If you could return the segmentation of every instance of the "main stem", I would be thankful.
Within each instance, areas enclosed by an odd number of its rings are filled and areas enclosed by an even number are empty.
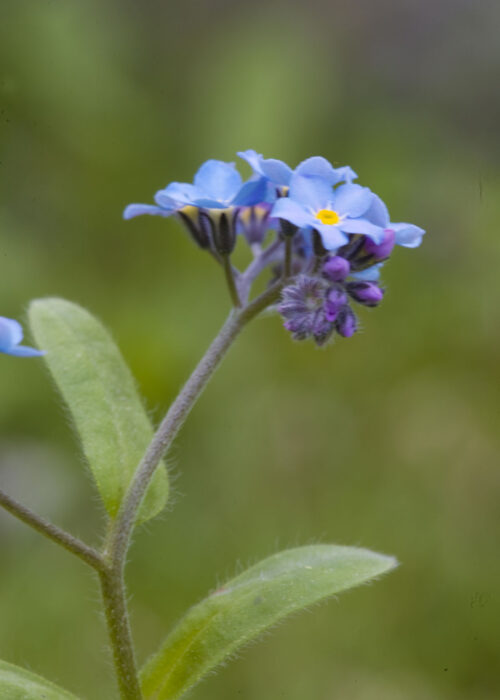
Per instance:
[[[106,619],[113,655],[119,689],[122,700],[144,700],[140,687],[130,626],[126,597],[126,592],[122,566],[116,567],[111,563],[108,569],[100,573],[101,590]]]
[[[158,465],[172,443],[188,414],[239,333],[250,320],[279,298],[282,286],[279,281],[242,309],[233,309],[220,331],[172,404],[154,436],[134,476],[116,519],[109,533],[104,554],[107,567],[100,577],[104,606],[122,700],[143,700],[138,678],[126,600],[124,569],[131,534],[141,502]]]

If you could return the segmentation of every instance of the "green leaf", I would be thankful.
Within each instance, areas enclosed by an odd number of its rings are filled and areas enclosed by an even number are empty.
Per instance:
[[[30,326],[38,346],[47,352],[44,358],[57,386],[69,408],[82,443],[83,451],[91,469],[101,497],[110,516],[115,518],[130,481],[153,435],[152,427],[137,392],[133,378],[118,349],[105,328],[88,311],[73,303],[57,298],[34,300],[29,307]],[[155,516],[165,505],[168,493],[167,473],[164,465],[160,465],[147,492],[137,519],[142,522]]]
[[[202,602],[190,609],[166,640],[159,652],[147,663],[141,674],[144,694],[147,700],[173,700],[181,696],[204,676],[237,650],[288,615],[342,591],[370,580],[394,568],[397,562],[394,558],[362,549],[332,545],[316,545],[287,550],[269,557],[227,583]]]
[[[16,666],[0,660],[0,698],[7,700],[77,700],[76,696],[60,688],[41,677]]]

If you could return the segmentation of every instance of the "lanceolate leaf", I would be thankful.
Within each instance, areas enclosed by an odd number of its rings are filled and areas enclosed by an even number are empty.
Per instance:
[[[146,665],[142,673],[143,691],[147,700],[173,700],[181,696],[204,676],[239,648],[288,615],[339,592],[368,581],[392,569],[397,564],[394,558],[362,549],[331,545],[315,545],[288,550],[271,556],[225,584],[206,599],[191,609],[169,636],[160,650]]]
[[[70,409],[87,460],[106,508],[111,517],[116,516],[129,482],[152,437],[152,428],[137,392],[133,378],[117,347],[104,327],[88,311],[73,303],[58,298],[50,298],[32,301],[29,311],[30,324],[38,346],[46,352],[44,358],[59,390]],[[158,469],[142,504],[139,521],[144,521],[156,515],[165,505],[168,493],[167,473],[162,464]]]
[[[7,700],[77,700],[76,696],[60,688],[41,677],[31,673],[19,667],[15,666],[0,660],[0,698]]]

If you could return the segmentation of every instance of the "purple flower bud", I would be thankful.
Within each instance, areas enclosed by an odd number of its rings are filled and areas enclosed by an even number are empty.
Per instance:
[[[355,315],[352,311],[348,305],[343,307],[339,313],[336,325],[337,332],[344,337],[350,337],[356,332],[357,328],[357,320]]]
[[[341,308],[347,303],[347,297],[343,290],[333,287],[327,293],[324,305],[324,311],[326,319],[331,322],[335,321]]]
[[[304,340],[310,336],[311,330],[310,325],[307,318],[296,318],[298,319],[289,320],[284,322],[284,328],[292,333],[295,340]]]
[[[327,342],[331,336],[334,330],[334,326],[327,318],[323,310],[318,310],[316,313],[312,327],[312,334],[316,345],[321,346]]]
[[[318,345],[325,342],[333,330],[333,325],[328,320],[324,311],[325,298],[328,287],[326,282],[320,278],[303,275],[299,275],[293,284],[283,289],[282,300],[277,309],[284,318],[284,327],[291,332],[294,340],[304,340],[312,336]]]
[[[359,281],[357,282],[350,282],[347,286],[347,291],[354,300],[366,306],[374,307],[380,303],[384,295],[384,290],[380,288],[377,284],[367,281]]]
[[[391,253],[395,244],[395,232],[391,229],[384,229],[384,239],[380,244],[376,244],[372,239],[366,238],[365,246],[364,247],[366,252],[374,257],[375,259],[380,260],[386,259]]]
[[[347,259],[340,256],[329,256],[322,268],[323,275],[328,279],[335,282],[342,281],[350,274],[350,265]]]

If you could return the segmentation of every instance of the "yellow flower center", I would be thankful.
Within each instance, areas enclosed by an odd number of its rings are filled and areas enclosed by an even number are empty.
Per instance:
[[[340,222],[340,218],[336,211],[327,209],[323,209],[317,212],[316,218],[320,220],[324,224],[330,225],[334,225]]]

